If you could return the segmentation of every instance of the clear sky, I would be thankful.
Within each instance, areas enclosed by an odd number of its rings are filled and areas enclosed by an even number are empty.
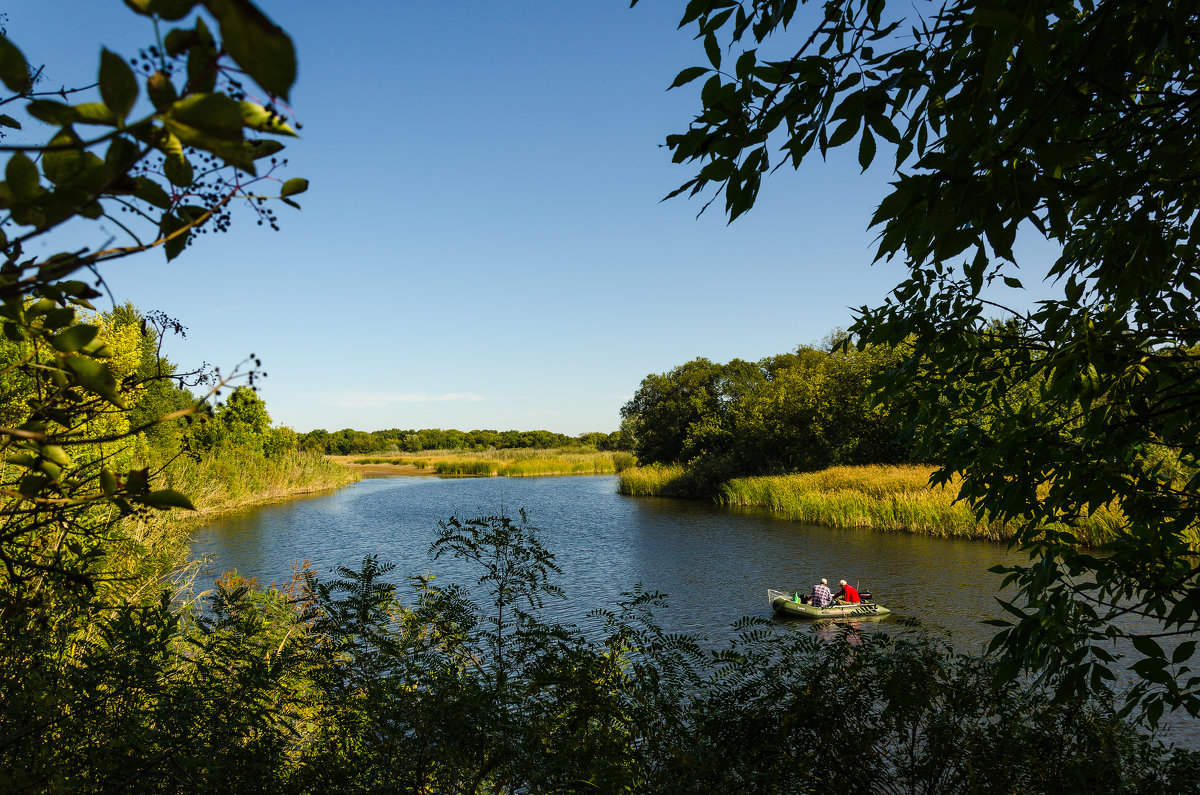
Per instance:
[[[768,180],[755,210],[729,227],[716,205],[697,220],[700,201],[659,199],[692,175],[660,146],[667,134],[686,128],[696,104],[695,88],[665,92],[677,71],[703,62],[703,51],[677,23],[682,1],[645,0],[632,10],[621,0],[501,0],[441,2],[262,0],[259,5],[293,36],[301,67],[292,99],[304,136],[289,147],[290,171],[311,181],[301,213],[280,205],[281,232],[259,227],[243,212],[227,235],[206,235],[169,265],[159,252],[109,267],[104,273],[117,300],[167,312],[188,326],[188,339],[169,343],[168,355],[183,366],[207,361],[227,369],[253,351],[269,375],[260,390],[275,421],[296,428],[543,428],[569,434],[617,428],[620,408],[647,373],[662,372],[695,357],[756,359],[816,341],[852,318],[850,307],[879,303],[902,275],[898,264],[871,266],[873,246],[867,223],[890,178],[884,156],[862,176],[851,151]],[[5,4],[9,34],[31,62],[47,64],[46,83],[73,85],[94,79],[101,43],[127,57],[154,40],[151,25],[115,0],[19,0]]]

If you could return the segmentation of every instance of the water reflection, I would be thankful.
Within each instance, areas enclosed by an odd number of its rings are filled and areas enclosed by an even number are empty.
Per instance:
[[[616,494],[612,477],[450,479],[403,477],[367,480],[329,495],[258,508],[226,516],[195,534],[194,552],[212,556],[208,579],[231,567],[265,582],[288,580],[293,561],[312,560],[324,577],[337,565],[357,566],[366,553],[395,563],[398,576],[435,572],[444,582],[470,576],[453,561],[430,562],[426,553],[439,520],[505,511],[513,516],[523,507],[557,556],[570,599],[562,609],[565,618],[579,622],[594,607],[608,605],[636,584],[668,594],[674,607],[663,618],[670,630],[721,635],[743,615],[768,615],[766,587],[807,590],[819,577],[860,583],[897,614],[913,616],[951,630],[959,646],[975,646],[991,634],[979,621],[998,615],[993,595],[997,579],[986,570],[1004,559],[1003,545],[806,526],[759,513],[732,512],[698,501],[624,498]]]

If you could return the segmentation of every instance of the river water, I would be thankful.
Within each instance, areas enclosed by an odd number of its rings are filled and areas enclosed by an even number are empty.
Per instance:
[[[472,574],[452,559],[431,560],[427,552],[440,520],[503,513],[515,517],[522,508],[563,570],[559,582],[569,598],[553,607],[557,619],[587,627],[593,607],[610,607],[636,585],[668,594],[670,607],[657,616],[666,630],[702,634],[717,643],[730,635],[730,626],[742,616],[770,616],[765,589],[806,590],[823,576],[835,585],[840,578],[869,591],[896,614],[948,632],[956,649],[978,653],[995,630],[981,621],[1005,615],[996,600],[998,577],[987,570],[1007,559],[1004,544],[810,526],[758,512],[733,511],[700,501],[618,496],[614,477],[492,478],[401,477],[368,479],[332,493],[251,509],[222,517],[194,534],[193,554],[207,558],[202,585],[230,568],[264,583],[289,581],[293,562],[310,560],[323,580],[339,565],[357,568],[367,553],[397,565],[389,579],[400,584],[408,576],[435,574],[438,583],[471,586]],[[1168,737],[1190,747],[1200,747],[1198,722],[1178,716],[1169,720]],[[795,626],[780,622],[781,631]]]

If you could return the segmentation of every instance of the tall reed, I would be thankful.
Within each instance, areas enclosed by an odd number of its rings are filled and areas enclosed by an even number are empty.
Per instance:
[[[444,451],[423,451],[420,458],[412,458],[404,455],[358,458],[342,457],[329,459],[357,465],[387,464],[420,468],[432,467],[435,474],[445,476],[507,476],[511,477],[612,474],[635,465],[636,459],[628,452],[603,452],[588,448],[565,448],[561,449],[505,449],[473,452],[460,450]]]
[[[623,470],[618,476],[618,490],[620,494],[631,496],[659,496],[668,497],[689,496],[691,492],[691,481],[688,477],[688,471],[683,465],[672,465],[655,464]]]
[[[294,453],[268,457],[231,449],[219,449],[197,460],[181,457],[166,468],[161,481],[164,488],[171,488],[188,495],[200,513],[210,513],[340,487],[358,479],[356,472],[314,453]]]
[[[721,484],[716,500],[728,506],[763,508],[783,517],[825,526],[910,532],[939,537],[960,537],[1004,541],[1012,538],[1016,527],[976,515],[967,504],[955,501],[959,488],[955,482],[943,487],[928,486],[933,467],[910,465],[837,467],[815,472],[781,476],[737,478]],[[1104,508],[1074,524],[1072,531],[1083,546],[1095,546],[1113,538],[1123,524],[1123,517],[1116,508]]]

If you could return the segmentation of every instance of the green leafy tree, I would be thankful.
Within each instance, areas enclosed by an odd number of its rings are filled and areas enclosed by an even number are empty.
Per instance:
[[[648,376],[622,410],[625,424],[636,433],[635,451],[643,463],[685,463],[689,465],[688,490],[708,493],[729,477],[806,471],[842,464],[895,463],[910,460],[911,448],[902,438],[901,422],[894,412],[868,403],[870,377],[893,367],[901,354],[892,346],[868,346],[860,350],[824,350],[803,346],[792,352],[753,363],[737,360],[718,365],[701,358],[662,374]]]
[[[220,701],[186,688],[170,699],[180,617],[161,585],[178,561],[175,535],[134,532],[134,520],[153,510],[191,506],[185,495],[153,486],[158,472],[130,462],[130,447],[147,426],[176,413],[176,400],[141,402],[153,394],[149,369],[147,335],[123,307],[106,316],[95,312],[93,279],[113,261],[160,248],[168,260],[179,256],[201,231],[228,229],[238,205],[274,226],[273,197],[291,203],[306,186],[304,179],[280,180],[282,137],[292,135],[283,108],[296,73],[291,39],[247,0],[126,0],[128,9],[144,17],[155,44],[139,54],[100,51],[96,73],[80,77],[82,87],[40,91],[35,78],[40,70],[7,34],[0,36],[0,72],[4,163],[0,194],[0,385],[4,399],[0,437],[0,677],[0,755],[4,789],[40,790],[134,789],[160,765],[173,766],[187,782],[193,771],[177,765],[189,736],[170,732],[172,708]],[[60,251],[55,235],[68,223],[80,235],[94,234],[101,245]],[[222,738],[223,748],[236,755],[262,723]],[[246,96],[253,83],[265,105]],[[116,227],[125,237],[113,242],[106,230]]]
[[[944,451],[938,482],[962,475],[962,497],[980,511],[1021,524],[1017,540],[1033,560],[1005,569],[1018,591],[1012,622],[996,636],[1011,673],[1024,668],[1054,678],[1064,694],[1105,685],[1115,650],[1134,648],[1138,685],[1129,696],[1154,721],[1166,705],[1200,715],[1200,681],[1190,669],[1200,617],[1197,521],[1200,516],[1200,418],[1196,366],[1200,182],[1195,167],[1198,16],[1188,3],[1042,0],[1017,6],[997,0],[963,0],[918,7],[875,0],[832,0],[810,16],[801,3],[696,0],[687,4],[681,23],[698,31],[708,63],[681,71],[675,86],[704,77],[700,112],[687,130],[666,139],[676,161],[699,169],[676,193],[718,191],[731,219],[753,207],[763,175],[779,164],[798,165],[835,147],[854,146],[864,170],[885,155],[896,174],[872,221],[879,234],[878,258],[902,258],[909,274],[880,308],[863,308],[854,328],[862,344],[913,342],[912,355],[881,382],[884,399],[907,407],[930,447]],[[1083,554],[1074,544],[1073,524],[1102,505],[1119,507],[1125,519],[1101,555]],[[1062,293],[1027,310],[1004,307],[1005,289],[1021,300],[1017,266],[1054,281]],[[1060,252],[1044,273],[1018,259],[1018,234],[1043,237]],[[1182,467],[1161,467],[1164,447]],[[1010,319],[1000,330],[990,320],[998,314]],[[1163,639],[1184,640],[1166,651]]]

